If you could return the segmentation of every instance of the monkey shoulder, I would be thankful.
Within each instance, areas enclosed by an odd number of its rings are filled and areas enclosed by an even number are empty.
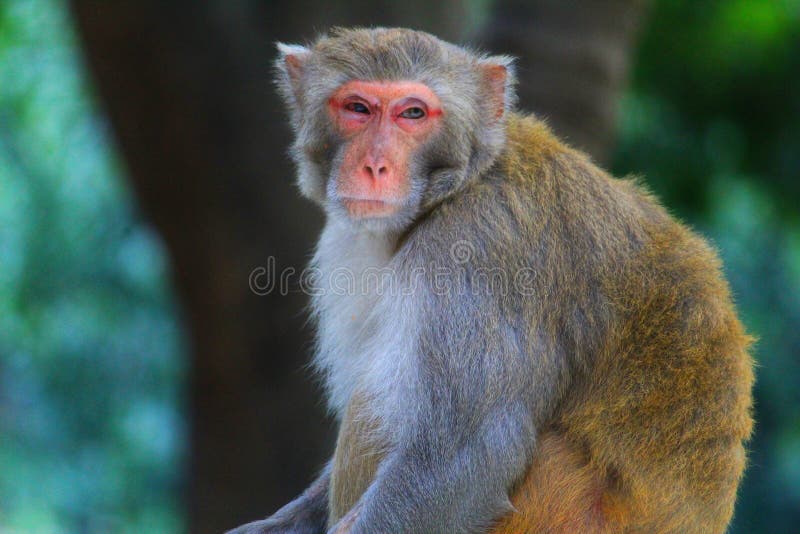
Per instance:
[[[532,280],[523,295],[505,294],[486,299],[507,306],[528,315],[549,314],[562,322],[566,345],[574,345],[576,338],[584,341],[581,349],[587,358],[607,345],[620,326],[637,331],[661,329],[677,339],[688,334],[695,340],[717,335],[722,330],[741,331],[714,247],[688,227],[671,217],[656,199],[635,179],[616,179],[592,163],[587,156],[561,143],[542,123],[533,118],[513,116],[509,119],[507,148],[490,171],[438,206],[415,230],[409,241],[426,266],[457,267],[453,272],[467,274],[466,283],[499,270],[511,283],[520,272]],[[745,344],[747,338],[732,333],[734,343]]]
[[[588,157],[559,141],[544,123],[534,118],[511,114],[508,120],[506,148],[489,170],[443,202],[415,230],[419,241],[432,244],[428,247],[434,253],[449,255],[453,244],[466,242],[474,260],[484,259],[487,263],[508,261],[536,263],[555,255],[573,256],[577,263],[564,264],[563,268],[576,268],[588,263],[619,262],[624,256],[633,254],[648,238],[648,227],[674,224],[665,211],[647,191],[633,180],[615,179],[593,164]]]
[[[730,309],[730,294],[716,253],[706,240],[672,217],[637,179],[616,179],[592,163],[588,157],[560,142],[541,121],[512,114],[509,118],[506,148],[490,170],[436,207],[409,235],[407,245],[426,266],[457,267],[468,272],[483,269],[531,269],[537,279],[537,298],[580,299],[589,294],[602,310],[586,310],[606,314],[616,310],[639,309],[643,302],[681,302],[688,310]]]

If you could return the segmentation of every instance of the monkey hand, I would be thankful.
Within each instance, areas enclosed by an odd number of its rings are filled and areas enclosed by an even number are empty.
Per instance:
[[[317,523],[291,518],[272,516],[266,519],[255,521],[241,526],[230,531],[226,534],[320,534],[324,533],[324,526]]]
[[[285,506],[268,518],[245,524],[228,532],[227,534],[324,534],[327,520],[326,514],[321,514],[315,505],[317,503],[311,502],[305,495],[296,499]]]
[[[302,524],[292,521],[288,522],[274,519],[271,517],[266,519],[252,522],[241,526],[227,532],[227,534],[320,534],[324,531],[318,525],[310,524]]]
[[[332,528],[328,530],[327,534],[349,534],[359,515],[361,507],[360,502],[352,509],[339,521]]]
[[[314,482],[298,497],[284,506],[268,518],[248,523],[230,531],[226,534],[324,534],[328,521],[328,490],[330,483],[330,465],[328,465]]]

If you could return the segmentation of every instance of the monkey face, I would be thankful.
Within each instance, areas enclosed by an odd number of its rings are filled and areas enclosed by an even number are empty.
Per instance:
[[[504,56],[477,56],[425,33],[399,29],[332,30],[332,35],[322,37],[310,47],[278,44],[280,55],[276,62],[278,88],[289,109],[295,137],[291,152],[298,168],[298,184],[303,194],[323,206],[330,217],[376,231],[403,231],[420,216],[464,187],[491,166],[505,145],[505,112],[514,102],[511,59]]]
[[[405,81],[386,82],[366,81],[349,81],[337,89],[328,101],[328,112],[335,132],[342,141],[336,163],[332,168],[327,190],[330,211],[343,213],[352,221],[372,221],[372,225],[391,223],[391,219],[404,219],[417,208],[421,177],[416,164],[422,149],[440,128],[443,114],[442,105],[437,95],[424,83]]]

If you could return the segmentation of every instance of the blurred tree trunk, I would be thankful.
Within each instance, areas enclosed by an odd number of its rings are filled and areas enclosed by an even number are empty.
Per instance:
[[[72,6],[98,92],[108,113],[139,202],[166,242],[190,337],[191,364],[189,377],[190,459],[186,494],[191,532],[216,532],[268,514],[304,488],[332,450],[333,427],[324,415],[319,391],[301,367],[307,361],[311,334],[304,326],[306,297],[299,292],[258,296],[249,287],[250,273],[274,256],[276,270],[304,268],[322,221],[317,209],[297,195],[286,151],[290,137],[285,113],[271,86],[274,41],[302,42],[333,25],[402,25],[430,31],[446,39],[460,39],[466,11],[461,0],[430,3],[419,0],[353,0],[349,2],[251,0],[184,3],[155,1],[111,2],[72,0]],[[490,47],[521,56],[522,101],[550,118],[562,132],[590,144],[593,135],[602,135],[601,147],[608,145],[613,113],[607,113],[620,86],[632,10],[574,7],[570,17],[549,2],[531,2],[512,10],[502,1],[494,16],[501,31],[490,31]],[[581,113],[558,110],[573,104],[562,95],[575,95]],[[529,36],[517,30],[522,20],[529,20]]]
[[[547,120],[557,134],[574,146],[586,151],[601,163],[606,163],[613,147],[617,104],[627,76],[631,49],[647,2],[643,0],[591,0],[579,2],[570,0],[496,0],[492,5],[490,17],[476,39],[489,50],[516,56],[519,87],[520,107]]]

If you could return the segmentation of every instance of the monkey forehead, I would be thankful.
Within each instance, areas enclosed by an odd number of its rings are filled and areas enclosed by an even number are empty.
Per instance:
[[[330,98],[334,100],[343,99],[349,96],[359,96],[370,101],[376,100],[381,103],[386,104],[404,98],[416,98],[437,109],[441,107],[441,101],[434,91],[424,83],[416,81],[383,81],[361,80],[351,80],[340,86]]]

